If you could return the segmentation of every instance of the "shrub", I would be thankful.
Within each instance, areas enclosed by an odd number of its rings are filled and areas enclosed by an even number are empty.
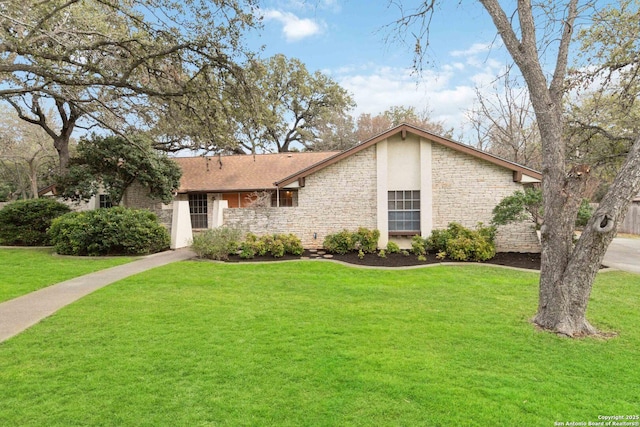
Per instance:
[[[167,249],[170,243],[170,238],[167,230],[159,223],[156,215],[148,210],[119,207],[82,212],[69,213],[54,220],[48,234],[57,253],[68,255],[138,255],[154,253]]]
[[[355,250],[353,239],[353,233],[346,230],[336,233],[327,235],[323,243],[323,247],[328,251],[334,253],[341,254],[345,254]]]
[[[6,245],[19,245],[30,246],[47,245],[51,244],[47,231],[51,227],[52,220],[69,212],[70,208],[64,204],[53,199],[43,198],[38,199],[22,200],[7,204],[0,212],[0,243]]]
[[[300,240],[296,235],[290,233],[288,234],[279,236],[282,241],[284,245],[285,253],[295,255],[303,255],[304,249]]]
[[[198,257],[216,260],[227,260],[230,254],[234,253],[238,250],[241,233],[238,229],[227,227],[219,227],[212,229],[208,229],[195,235],[192,244],[192,248]]]
[[[386,252],[390,254],[396,253],[400,253],[401,252],[400,248],[398,244],[392,241],[389,241],[387,244],[386,248]]]
[[[422,256],[426,256],[427,247],[426,244],[426,240],[422,238],[422,237],[418,235],[414,235],[411,240],[412,252],[419,257]]]
[[[352,240],[354,243],[356,249],[360,249],[367,253],[372,253],[376,251],[378,242],[380,235],[379,230],[370,230],[361,226],[354,234],[353,232]]]
[[[352,232],[345,230],[332,234],[327,235],[323,243],[323,248],[332,253],[343,254],[355,251],[361,251],[364,253],[373,253],[377,250],[377,245],[380,234],[378,230],[370,230],[366,228],[360,227],[356,232]]]
[[[253,258],[256,254],[262,256],[269,254],[275,257],[281,257],[287,254],[298,255],[302,255],[304,249],[299,238],[293,234],[275,234],[258,237],[252,233],[247,233],[244,241],[240,246],[240,257],[246,259]]]
[[[427,248],[438,253],[439,260],[448,255],[451,259],[459,261],[484,261],[495,257],[495,246],[494,242],[495,234],[495,227],[484,227],[482,223],[477,224],[476,230],[471,230],[464,227],[459,223],[451,222],[446,230],[434,230],[431,235],[426,241]]]

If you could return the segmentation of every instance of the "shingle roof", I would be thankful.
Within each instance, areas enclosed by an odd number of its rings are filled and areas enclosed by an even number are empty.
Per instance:
[[[275,188],[275,182],[337,154],[337,152],[293,152],[288,153],[245,155],[219,156],[178,157],[173,159],[180,165],[183,173],[180,183],[179,193],[196,192],[254,191]]]

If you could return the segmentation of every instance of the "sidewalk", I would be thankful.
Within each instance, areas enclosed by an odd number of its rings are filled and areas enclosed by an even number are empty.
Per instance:
[[[15,335],[16,335],[65,306],[100,288],[127,277],[147,270],[174,262],[188,259],[193,257],[194,253],[187,248],[150,255],[130,263],[85,275],[56,284],[5,302],[0,303],[0,343]]]

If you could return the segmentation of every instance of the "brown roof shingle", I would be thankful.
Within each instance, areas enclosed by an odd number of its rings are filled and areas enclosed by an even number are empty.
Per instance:
[[[179,193],[198,192],[257,191],[255,190],[275,189],[275,182],[309,167],[330,157],[337,154],[337,152],[293,152],[289,153],[219,156],[177,157],[173,159],[180,165],[183,173],[180,183]]]

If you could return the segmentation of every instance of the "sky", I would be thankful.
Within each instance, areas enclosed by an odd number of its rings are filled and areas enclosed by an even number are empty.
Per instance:
[[[264,27],[248,41],[252,47],[263,46],[261,56],[265,58],[278,53],[301,60],[311,73],[319,69],[351,93],[357,105],[352,114],[356,116],[362,113],[378,114],[393,106],[414,106],[417,111],[430,110],[432,119],[444,122],[446,127],[454,129],[453,136],[472,144],[466,113],[473,106],[477,89],[490,92],[497,76],[502,73],[508,63],[505,51],[489,17],[477,2],[446,0],[436,11],[431,24],[430,46],[426,53],[430,63],[425,63],[421,74],[416,74],[412,68],[414,61],[414,43],[410,36],[405,43],[392,36],[397,35],[390,26],[403,15],[399,7],[388,0],[265,0],[261,2]],[[412,0],[402,0],[406,12],[410,12],[419,2]],[[411,30],[417,33],[417,27]]]

